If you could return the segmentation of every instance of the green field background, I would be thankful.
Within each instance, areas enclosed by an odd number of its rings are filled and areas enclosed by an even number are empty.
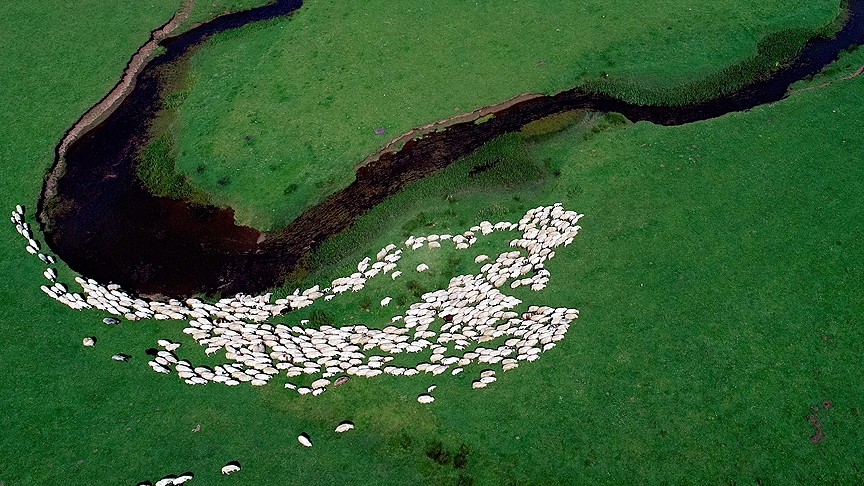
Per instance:
[[[327,280],[406,235],[459,230],[483,220],[515,220],[528,208],[557,202],[586,214],[579,237],[548,264],[553,279],[545,292],[511,291],[527,303],[579,308],[581,315],[558,346],[480,390],[469,389],[477,365],[458,376],[356,379],[319,397],[303,397],[282,388],[279,379],[264,387],[189,386],[149,370],[143,352],[161,337],[184,342],[177,354],[199,363],[217,362],[181,332],[183,321],[146,321],[104,326],[100,311],[71,311],[41,294],[43,264],[24,251],[25,244],[10,225],[0,232],[0,332],[0,484],[133,484],[192,469],[197,477],[188,484],[229,485],[294,484],[564,485],[581,484],[859,484],[862,480],[862,276],[864,75],[793,95],[783,102],[680,127],[620,123],[615,117],[588,115],[523,134],[501,137],[466,159],[392,197],[311,256],[304,284]],[[24,203],[31,215],[55,146],[64,131],[114,84],[129,56],[180,3],[156,0],[133,7],[98,2],[11,4],[0,15],[5,37],[14,48],[3,51],[0,84],[7,96],[0,117],[0,197],[7,210]],[[339,325],[359,322],[381,327],[403,308],[395,298],[411,299],[410,281],[431,290],[456,273],[473,271],[473,254],[506,249],[503,236],[495,236],[466,252],[417,250],[400,262],[407,269],[424,259],[432,270],[372,284],[362,293],[317,304]],[[453,453],[463,444],[470,450],[464,470],[432,462],[424,450],[436,440]],[[826,438],[814,445],[808,414],[817,414]],[[414,397],[436,383],[436,402],[421,407]],[[229,460],[239,460],[244,469],[229,477],[218,471]],[[342,420],[353,420],[358,428],[341,436],[331,431]],[[497,160],[490,170],[472,178],[470,168]],[[110,356],[121,351],[134,356],[128,364],[110,361]],[[316,445],[306,450],[295,439],[306,431]],[[95,348],[82,348],[81,339],[94,334],[99,340]],[[376,303],[384,295],[395,296],[386,312]],[[858,67],[847,62],[832,70],[848,74]],[[61,280],[71,281],[73,274],[60,265]],[[372,299],[371,312],[360,309],[364,299]]]

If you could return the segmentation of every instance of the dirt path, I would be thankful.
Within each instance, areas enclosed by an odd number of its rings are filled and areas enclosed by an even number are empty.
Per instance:
[[[797,93],[811,90],[819,88],[823,88],[828,86],[834,83],[843,81],[854,78],[864,73],[864,65],[861,65],[854,73],[840,78],[836,80],[824,83],[816,86],[812,86],[795,90],[788,91],[790,95]]]
[[[107,116],[115,109],[134,86],[135,79],[143,67],[152,56],[159,43],[176,30],[189,16],[197,0],[185,0],[182,6],[166,24],[151,32],[151,37],[149,41],[140,47],[127,64],[120,81],[115,86],[102,100],[85,112],[66,134],[57,149],[60,156],[64,156],[69,145],[75,141],[93,125]]]

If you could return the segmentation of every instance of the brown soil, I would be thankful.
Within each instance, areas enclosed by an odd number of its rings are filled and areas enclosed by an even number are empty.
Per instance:
[[[814,86],[789,91],[789,95],[796,93],[826,87],[836,82],[844,81],[850,79],[854,78],[864,73],[864,65],[861,65],[856,71],[849,75],[842,77],[837,80],[829,82]]]
[[[810,437],[810,441],[815,444],[819,442],[821,440],[825,438],[824,434],[821,429],[817,429],[816,433],[812,436]]]

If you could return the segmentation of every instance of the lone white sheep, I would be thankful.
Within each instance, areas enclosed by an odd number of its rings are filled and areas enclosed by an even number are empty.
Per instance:
[[[435,398],[430,395],[426,394],[420,394],[417,399],[419,403],[423,404],[427,404],[433,402]]]
[[[183,484],[188,481],[194,478],[194,474],[190,472],[191,473],[185,473],[179,476],[173,480],[172,485],[175,486]]]

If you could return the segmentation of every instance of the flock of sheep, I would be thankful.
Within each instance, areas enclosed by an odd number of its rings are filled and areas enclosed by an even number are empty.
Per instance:
[[[478,274],[453,276],[447,288],[429,292],[381,330],[364,325],[307,327],[308,320],[292,326],[262,322],[291,310],[307,307],[322,299],[326,302],[345,292],[362,290],[369,279],[388,274],[395,280],[403,273],[398,269],[403,250],[390,243],[372,258],[363,258],[352,275],[335,279],[329,288],[315,286],[270,303],[272,295],[252,296],[241,294],[211,304],[197,299],[159,301],[148,301],[128,295],[118,287],[76,277],[84,293],[69,292],[67,285],[57,282],[57,271],[49,267],[44,274],[52,285],[41,288],[48,295],[74,309],[97,308],[127,319],[191,319],[184,331],[205,347],[208,355],[222,351],[229,362],[212,368],[179,359],[173,352],[180,344],[160,339],[161,348],[148,364],[155,372],[176,373],[191,386],[214,382],[232,386],[245,382],[261,387],[281,372],[289,378],[310,375],[320,375],[306,387],[289,382],[284,385],[302,395],[319,395],[349,375],[369,378],[382,374],[412,376],[420,373],[438,375],[447,372],[456,375],[473,362],[500,366],[504,372],[518,367],[520,362],[533,361],[563,338],[572,320],[578,317],[578,309],[531,306],[523,314],[511,311],[522,302],[497,290],[509,282],[510,289],[528,285],[534,292],[544,289],[550,277],[543,263],[555,255],[554,248],[571,243],[581,227],[576,224],[583,215],[565,210],[560,204],[530,209],[517,223],[485,221],[460,235],[433,235],[410,237],[403,243],[408,250],[436,249],[449,242],[458,250],[465,250],[493,231],[522,233],[509,241],[512,249],[493,258],[479,254],[473,261],[482,265]],[[19,205],[11,215],[17,229],[27,240],[27,250],[49,264],[55,259],[42,253],[24,218],[24,209]],[[398,353],[431,353],[428,359],[409,366],[388,365]],[[479,389],[497,380],[492,369],[486,369],[471,386]],[[426,393],[417,398],[423,404],[435,399]],[[414,269],[420,273],[430,268],[423,262]],[[85,338],[84,345],[95,345],[95,338]],[[384,297],[380,306],[387,306],[392,298]]]
[[[260,387],[282,372],[289,379],[313,374],[311,383],[302,387],[290,380],[284,387],[314,397],[354,376],[370,378],[384,373],[397,376],[458,374],[475,362],[485,366],[471,388],[482,388],[496,381],[495,364],[505,372],[536,359],[563,338],[579,310],[561,307],[530,306],[520,314],[512,310],[522,302],[497,290],[508,283],[511,289],[526,285],[536,292],[546,287],[550,275],[543,264],[556,255],[554,249],[571,243],[581,227],[576,224],[583,215],[556,205],[530,209],[517,223],[485,221],[460,235],[410,236],[404,243],[407,250],[436,249],[449,242],[458,250],[468,249],[482,237],[495,232],[521,231],[510,242],[511,249],[493,258],[479,254],[473,262],[481,266],[477,274],[453,276],[446,288],[424,294],[401,315],[394,316],[389,325],[380,330],[363,325],[307,327],[306,319],[292,326],[264,322],[291,310],[310,306],[320,299],[328,302],[346,291],[360,292],[371,278],[388,274],[395,280],[404,273],[398,269],[403,250],[391,243],[376,254],[376,261],[365,257],[352,275],[335,279],[329,288],[311,287],[270,303],[272,294],[253,296],[241,294],[212,303],[194,299],[159,302],[135,298],[114,285],[103,285],[91,279],[76,278],[84,293],[70,292],[67,285],[57,281],[57,270],[49,266],[42,274],[52,284],[40,287],[45,294],[73,309],[97,308],[128,320],[149,319],[190,320],[184,331],[205,347],[205,354],[222,353],[229,362],[213,367],[197,366],[173,353],[181,344],[164,339],[156,341],[161,349],[151,349],[149,365],[155,372],[177,375],[191,385],[218,383],[234,386],[244,382]],[[27,242],[26,250],[48,265],[55,263],[54,256],[43,253],[26,220],[24,208],[17,205],[10,219]],[[414,353],[429,358],[406,367],[390,364],[397,355]],[[191,472],[177,476],[169,475],[156,482],[156,486],[180,485],[195,477]],[[416,398],[421,405],[433,402],[434,384]],[[240,464],[233,460],[222,468],[223,475],[240,470]],[[340,434],[354,428],[354,424],[345,420],[334,429]],[[312,440],[305,432],[296,438],[303,447],[312,447]],[[431,269],[428,263],[421,263],[413,269],[419,273]],[[83,338],[83,346],[96,346],[96,337]],[[130,356],[116,353],[111,359],[125,362]],[[105,324],[120,324],[119,318],[105,317]],[[393,299],[384,296],[379,305],[388,306]],[[154,484],[146,480],[138,486]]]

